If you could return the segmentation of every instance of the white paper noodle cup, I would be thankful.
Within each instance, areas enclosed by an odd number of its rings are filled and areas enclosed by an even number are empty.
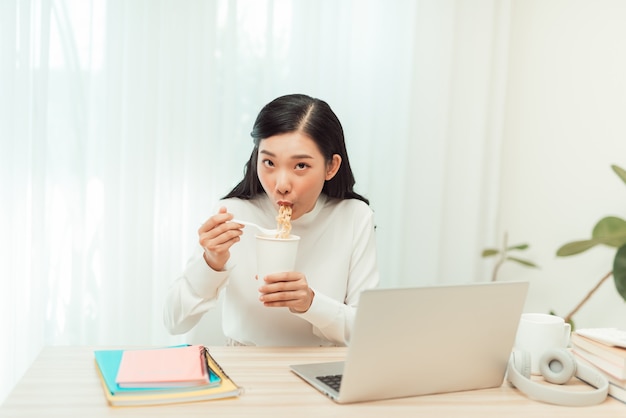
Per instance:
[[[273,273],[294,271],[295,267],[296,258],[300,237],[295,235],[291,235],[287,238],[277,238],[272,236],[256,235],[256,242],[257,268],[257,276],[260,281],[266,276]]]

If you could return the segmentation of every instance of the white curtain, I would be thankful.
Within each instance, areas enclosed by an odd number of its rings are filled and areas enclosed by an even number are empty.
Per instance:
[[[370,198],[377,220],[382,286],[401,286],[485,279],[480,247],[494,240],[502,98],[505,84],[509,2],[494,0],[266,0],[1,0],[0,5],[0,237],[0,401],[4,398],[44,344],[163,344],[186,341],[187,336],[170,337],[160,322],[164,295],[196,245],[196,230],[217,200],[239,180],[251,148],[249,132],[257,112],[267,102],[282,94],[301,92],[327,100],[343,122],[358,191]],[[209,343],[221,342],[215,312],[212,334],[205,336]]]

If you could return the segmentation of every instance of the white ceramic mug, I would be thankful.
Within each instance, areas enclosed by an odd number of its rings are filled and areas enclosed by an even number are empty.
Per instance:
[[[538,313],[524,313],[521,317],[517,332],[515,344],[515,349],[525,351],[529,353],[531,358],[531,373],[536,375],[540,374],[539,367],[539,361],[543,353],[552,348],[563,348],[568,347],[571,329],[570,324],[564,322],[563,318],[553,315]]]
[[[278,238],[271,236],[256,235],[256,242],[257,264],[257,277],[260,281],[267,275],[272,273],[294,271],[298,246],[300,237],[295,235],[291,235],[287,238]]]

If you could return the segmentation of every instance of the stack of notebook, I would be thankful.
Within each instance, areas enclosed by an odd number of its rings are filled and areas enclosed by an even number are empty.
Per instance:
[[[112,406],[130,406],[166,404],[209,400],[240,396],[241,390],[225,373],[209,352],[207,348],[199,345],[186,345],[174,347],[134,350],[98,350],[94,352],[96,365],[101,379],[107,400]]]
[[[617,332],[625,336],[624,331],[606,328],[589,328],[585,329],[579,329],[571,334],[571,339],[572,351],[579,360],[593,367],[609,380],[609,395],[625,403],[626,403],[626,340],[614,340],[606,337]]]

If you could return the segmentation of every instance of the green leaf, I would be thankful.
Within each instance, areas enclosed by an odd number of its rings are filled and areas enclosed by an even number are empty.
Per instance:
[[[525,243],[521,244],[507,247],[507,250],[525,250],[529,248],[529,245]]]
[[[483,258],[497,255],[499,252],[499,250],[495,249],[485,249],[484,251],[483,249],[482,256]]]
[[[582,241],[576,241],[568,243],[559,248],[556,255],[561,257],[575,255],[583,252],[599,244],[599,242],[595,240],[584,240]]]
[[[613,170],[621,179],[625,184],[626,182],[626,170],[625,170],[620,167],[616,165],[613,165],[611,166]]]
[[[557,256],[569,256],[581,253],[599,244],[603,244],[609,246],[619,248],[626,243],[626,221],[618,217],[610,216],[602,219],[595,225],[592,234],[592,239],[571,242],[564,245],[557,250]]]
[[[513,261],[519,263],[528,267],[538,268],[538,266],[532,262],[527,260],[522,259],[515,257],[508,256],[507,259],[508,260]]]
[[[621,297],[626,301],[626,245],[619,248],[614,259],[613,268],[613,275],[616,288]]]
[[[609,246],[618,248],[625,244],[626,244],[626,221],[620,218],[611,216],[601,219],[595,226],[592,233],[592,238],[598,242]]]

